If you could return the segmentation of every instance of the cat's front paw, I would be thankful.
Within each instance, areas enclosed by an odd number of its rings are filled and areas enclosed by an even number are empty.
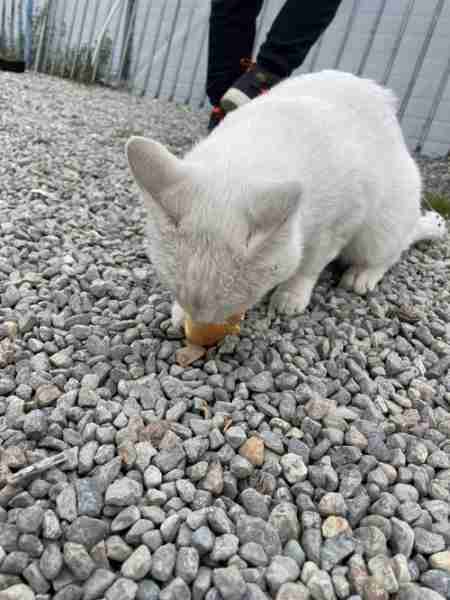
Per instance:
[[[284,289],[277,288],[274,292],[271,297],[269,309],[271,313],[276,313],[283,315],[290,316],[303,313],[309,304],[311,296],[312,295],[305,290],[300,292],[294,292]]]
[[[185,313],[182,307],[175,301],[172,306],[171,316],[172,326],[177,329],[181,329],[184,323],[185,317]]]

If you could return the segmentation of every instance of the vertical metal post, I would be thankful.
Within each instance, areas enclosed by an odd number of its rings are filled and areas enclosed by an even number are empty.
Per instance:
[[[426,120],[423,126],[416,150],[421,151],[427,139],[433,122],[435,117],[444,93],[450,79],[450,57],[449,57],[446,68],[444,71],[440,80],[438,89],[434,97],[432,105]]]
[[[88,6],[89,4],[89,0],[85,0],[79,32],[76,49],[74,58],[70,74],[70,79],[74,79],[77,63],[79,55],[82,38],[83,33],[86,19]]]
[[[324,34],[322,33],[316,43],[311,60],[310,64],[308,68],[308,72],[313,72],[315,68],[320,52],[322,45],[324,37]]]
[[[357,75],[359,76],[363,74],[370,52],[372,48],[375,37],[378,30],[381,19],[384,13],[385,8],[387,0],[381,0],[376,16],[375,21],[371,29],[369,38],[367,43],[357,71]]]
[[[192,23],[193,19],[197,6],[196,0],[194,0],[184,32],[182,42],[182,46],[173,84],[171,91],[168,98],[171,102],[174,98],[179,77],[185,54],[186,46],[191,30]]]
[[[394,45],[390,58],[386,67],[385,72],[381,81],[382,85],[386,85],[390,77],[392,70],[394,64],[398,54],[404,34],[406,30],[413,8],[414,8],[415,0],[410,0],[403,14],[402,20],[400,26]]]
[[[154,55],[157,44],[159,40],[162,28],[162,24],[166,10],[167,6],[167,2],[162,5],[162,9],[160,12],[159,17],[158,29],[154,37],[152,46],[151,53],[149,53],[149,62],[146,71],[144,79],[144,84],[141,91],[140,95],[144,96],[148,85],[153,64]]]
[[[112,44],[111,53],[110,57],[107,72],[108,70],[108,78],[105,77],[106,81],[110,83],[112,79],[113,72],[114,54],[114,50],[117,44],[118,39],[125,8],[126,4],[125,0],[122,0],[120,13],[117,18],[117,23],[112,40]]]
[[[58,4],[57,0],[50,0],[49,5],[49,11],[47,25],[47,43],[45,47],[45,54],[44,58],[45,72],[48,73],[51,65],[51,55],[54,50],[54,45],[56,34]]]
[[[111,7],[107,17],[104,22],[98,36],[95,47],[91,62],[93,69],[91,80],[92,82],[95,81],[100,57],[100,52],[104,37],[106,34],[109,24],[120,5],[123,0],[110,0],[110,4],[113,3]]]
[[[128,6],[126,16],[126,23],[124,27],[124,34],[123,39],[122,52],[119,69],[118,76],[118,81],[121,82],[123,77],[123,75],[126,70],[126,61],[130,61],[131,49],[130,44],[134,30],[135,26],[136,15],[137,9],[137,0],[131,0],[132,4],[131,12],[129,9],[129,3]],[[127,77],[126,72],[125,74],[125,80]]]
[[[45,25],[43,33],[41,55],[40,60],[40,68],[41,72],[45,72],[47,63],[48,55],[48,48],[51,42],[53,22],[52,18],[53,4],[53,0],[48,0],[45,8],[46,12],[45,19]]]
[[[72,38],[74,29],[74,25],[76,20],[77,8],[77,0],[72,0],[73,6],[69,31],[68,33],[66,46],[59,75],[65,77],[66,75],[66,64],[71,48]],[[96,6],[98,3],[96,1]]]
[[[25,60],[25,47],[24,43],[25,41],[24,20],[23,18],[24,4],[23,0],[19,0],[17,31],[18,29],[18,55],[20,58],[20,60]]]
[[[6,15],[5,4],[5,0],[0,0],[1,5],[0,18],[0,49],[1,51],[4,47],[4,26]]]
[[[170,33],[166,45],[166,50],[161,71],[157,89],[155,96],[157,99],[160,95],[162,87],[170,54],[170,51],[178,20],[180,9],[180,4],[181,0],[177,0],[177,2],[174,16],[172,21]]]
[[[67,7],[66,0],[59,0],[61,4],[60,25],[60,30],[56,45],[53,54],[49,71],[49,74],[52,75],[54,74],[55,64],[57,64],[58,56],[61,50],[61,43],[64,36],[64,18],[66,14],[66,9]],[[58,8],[56,5],[55,12],[55,25],[56,27],[57,12]]]
[[[100,4],[100,0],[96,0],[94,3],[94,11],[93,16],[91,22],[91,26],[88,39],[87,46],[90,50],[91,49],[96,26],[97,22],[99,8]],[[80,77],[81,80],[84,81],[84,76],[89,63],[89,51],[87,54],[86,61],[81,68]]]
[[[189,94],[187,102],[191,105],[194,88],[195,83],[198,77],[198,75],[202,58],[206,50],[209,32],[209,21],[210,20],[206,19],[201,42],[199,46],[198,53],[196,59],[195,68],[193,72]],[[204,105],[207,100],[207,94],[205,89],[203,94],[203,98],[199,104]]]
[[[338,69],[349,37],[351,32],[358,8],[358,0],[353,0],[353,4],[350,13],[345,32],[339,49],[337,55],[334,65],[334,69]]]
[[[25,61],[28,69],[32,65],[33,55],[32,57],[33,49],[33,13],[34,11],[33,0],[27,0],[26,3],[25,35]]]
[[[16,16],[16,9],[15,11],[16,6],[14,2],[14,0],[11,5],[10,27],[10,36],[9,43],[11,50],[15,51],[16,42],[16,30],[15,26]]]
[[[423,42],[421,50],[415,64],[412,75],[410,79],[405,93],[402,99],[399,111],[399,119],[401,122],[412,94],[418,76],[420,72],[432,38],[438,21],[444,5],[444,0],[439,0],[434,11],[432,19],[428,28],[424,42]]]
[[[152,4],[150,1],[147,1],[147,5],[146,10],[143,21],[141,27],[141,32],[139,37],[139,41],[137,45],[136,55],[136,59],[134,67],[133,72],[129,79],[131,84],[131,87],[134,91],[134,87],[137,71],[138,73],[139,63],[142,51],[150,13]]]
[[[41,15],[43,11],[44,16],[42,20],[40,25],[40,29],[39,40],[35,59],[34,66],[34,70],[36,73],[39,69],[41,62],[42,53],[43,53],[44,40],[46,36],[46,32],[48,19],[48,8],[49,0],[48,0],[46,6],[42,10]]]

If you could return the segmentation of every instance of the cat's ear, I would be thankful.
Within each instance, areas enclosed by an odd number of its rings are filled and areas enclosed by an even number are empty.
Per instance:
[[[189,174],[189,169],[186,164],[174,155],[159,142],[141,137],[132,136],[126,144],[126,153],[130,169],[136,182],[142,191],[150,195],[153,200],[157,202],[170,219],[178,223],[186,207],[181,206],[177,197],[163,194],[166,190],[187,178]]]
[[[302,187],[299,181],[271,182],[259,182],[253,185],[252,196],[252,204],[247,208],[246,213],[248,232],[246,244],[249,251],[257,249],[275,235],[278,231],[299,209],[302,191]]]

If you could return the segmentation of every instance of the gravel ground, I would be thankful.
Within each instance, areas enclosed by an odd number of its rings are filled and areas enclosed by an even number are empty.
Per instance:
[[[48,77],[16,76],[1,73],[0,233],[0,600],[345,600],[383,600],[396,593],[399,600],[437,600],[450,597],[450,294],[449,290],[450,248],[448,242],[418,245],[366,300],[336,288],[337,272],[325,272],[305,316],[277,321],[268,329],[263,306],[249,313],[240,338],[231,337],[187,369],[176,365],[175,352],[184,344],[169,323],[170,297],[159,285],[144,252],[142,206],[125,165],[123,144],[132,132],[154,136],[181,154],[204,133],[205,117],[165,104],[99,88],[86,88]],[[449,192],[448,161],[421,161],[428,189]]]
[[[432,193],[441,194],[448,198],[450,203],[450,152],[448,156],[438,159],[432,159],[424,157],[417,157],[417,161],[421,169],[423,177],[425,190]]]

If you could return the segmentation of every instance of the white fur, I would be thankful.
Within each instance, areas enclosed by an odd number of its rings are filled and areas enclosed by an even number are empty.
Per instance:
[[[221,322],[231,315],[246,310],[275,288],[271,301],[272,308],[284,314],[300,313],[307,307],[319,275],[329,262],[339,256],[349,265],[341,284],[361,294],[372,290],[405,249],[420,239],[444,237],[447,228],[435,214],[420,215],[421,180],[418,169],[407,149],[395,113],[396,100],[391,92],[370,81],[337,71],[323,72],[290,79],[275,87],[270,92],[229,114],[211,135],[202,141],[182,160],[177,159],[158,143],[140,138],[132,138],[127,145],[129,164],[136,180],[143,192],[149,216],[147,229],[150,256],[163,281],[175,295],[174,322],[180,324],[186,310],[196,321]]]

